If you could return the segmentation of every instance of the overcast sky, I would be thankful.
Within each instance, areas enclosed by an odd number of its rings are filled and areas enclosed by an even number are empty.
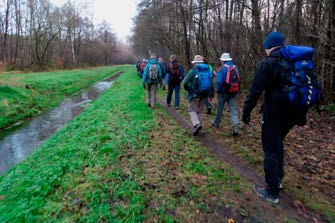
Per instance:
[[[136,14],[136,7],[140,0],[73,0],[76,4],[80,4],[82,2],[92,2],[92,7],[94,24],[96,25],[100,23],[105,20],[110,24],[113,30],[117,35],[120,40],[126,40],[126,38],[130,33],[132,25],[132,19]],[[55,5],[60,6],[68,0],[51,0]]]

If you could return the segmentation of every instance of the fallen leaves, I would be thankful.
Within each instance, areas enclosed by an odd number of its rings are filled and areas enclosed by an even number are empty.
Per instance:
[[[294,185],[297,190],[306,194],[306,200],[310,199],[308,194],[313,194],[313,203],[322,200],[326,200],[330,203],[334,203],[335,199],[335,195],[334,191],[335,185],[335,128],[334,115],[329,112],[324,112],[320,115],[311,110],[307,115],[307,125],[300,127],[296,126],[289,132],[284,141],[285,155],[284,164],[285,162],[285,180],[288,185]],[[229,113],[224,111],[219,131],[209,131],[215,139],[233,151],[235,155],[243,158],[256,168],[258,172],[263,172],[263,162],[258,162],[263,156],[261,140],[261,120],[262,116],[255,113],[252,114],[252,119],[250,125],[240,124],[240,135],[237,141],[228,134],[231,130]],[[238,103],[239,114],[242,114],[243,102],[240,96]],[[206,120],[207,116],[205,116],[204,124],[212,120]],[[259,156],[259,160],[255,159]]]

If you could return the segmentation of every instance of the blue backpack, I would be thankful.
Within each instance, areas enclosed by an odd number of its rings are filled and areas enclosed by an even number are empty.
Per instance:
[[[281,102],[285,105],[290,104],[296,108],[302,108],[307,109],[312,107],[320,103],[321,97],[321,88],[316,76],[314,72],[314,67],[312,61],[314,50],[313,48],[306,46],[288,46],[280,48],[281,58],[279,61],[280,65],[283,67],[282,78],[284,82],[280,91],[280,98]]]
[[[202,95],[204,96],[209,95],[213,88],[212,77],[213,79],[213,74],[210,70],[210,68],[208,64],[197,64],[195,68],[196,73],[195,77],[194,86],[195,93],[198,95]]]

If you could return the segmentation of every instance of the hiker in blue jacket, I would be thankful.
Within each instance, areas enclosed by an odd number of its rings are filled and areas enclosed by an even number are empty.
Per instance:
[[[289,109],[289,107],[280,105],[276,100],[279,89],[281,89],[283,82],[281,77],[282,67],[279,63],[280,53],[280,48],[284,46],[284,39],[281,33],[277,32],[271,32],[266,38],[264,42],[264,47],[267,57],[260,62],[257,67],[254,75],[254,79],[244,104],[242,120],[244,123],[249,124],[251,112],[256,105],[263,91],[265,91],[264,101],[261,108],[262,118],[262,125],[261,138],[264,155],[264,168],[266,185],[265,189],[255,184],[254,192],[258,195],[273,203],[278,203],[280,190],[282,187],[282,180],[284,176],[284,151],[283,140],[290,130],[295,125],[302,125],[306,124],[306,111],[297,111]]]
[[[234,70],[235,68],[237,73],[240,77],[240,74],[237,67],[233,63],[229,53],[223,53],[219,59],[221,61],[222,65],[216,76],[216,91],[218,96],[218,100],[216,114],[214,119],[211,123],[212,127],[218,128],[221,122],[221,118],[223,111],[225,102],[229,103],[228,104],[231,118],[231,121],[233,136],[237,136],[238,134],[238,127],[239,123],[237,107],[237,100],[238,90],[237,92],[229,93],[226,86],[226,78],[228,69],[233,67],[234,65]]]
[[[174,97],[174,107],[176,110],[179,109],[180,96],[179,91],[180,93],[180,85],[183,79],[184,79],[185,73],[183,67],[177,60],[177,59],[176,55],[171,55],[170,58],[170,62],[168,67],[167,68],[166,82],[168,86],[168,91],[167,95],[166,102],[169,108],[172,98],[173,90],[175,94]]]
[[[149,61],[146,65],[144,69],[142,80],[142,84],[143,86],[147,91],[147,105],[152,108],[155,108],[157,95],[158,84],[161,83],[162,73],[161,67],[159,65],[157,61],[157,58],[155,54],[151,54],[150,60]]]

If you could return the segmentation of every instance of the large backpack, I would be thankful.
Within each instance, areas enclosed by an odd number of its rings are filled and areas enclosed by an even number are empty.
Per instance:
[[[148,78],[151,80],[149,81],[156,82],[158,81],[158,64],[150,64],[148,72]]]
[[[176,63],[170,63],[170,77],[169,77],[171,82],[178,83],[180,82],[181,74],[180,68],[180,64]]]
[[[240,79],[235,65],[231,66],[231,67],[226,64],[224,65],[227,69],[227,70],[225,82],[225,92],[229,94],[231,94],[238,93],[240,89]]]
[[[294,107],[299,108],[307,109],[316,105],[320,103],[321,97],[321,88],[316,75],[314,72],[314,67],[312,61],[314,50],[313,48],[306,46],[287,46],[280,49],[281,56],[279,60],[280,65],[283,67],[281,75],[282,81],[283,79],[283,84],[280,90],[280,102],[285,105],[288,103]]]
[[[208,64],[197,64],[195,68],[196,73],[194,81],[194,90],[197,95],[201,95],[205,96],[209,94],[212,90],[213,88],[212,77],[213,79],[213,74],[210,70],[210,68]]]

